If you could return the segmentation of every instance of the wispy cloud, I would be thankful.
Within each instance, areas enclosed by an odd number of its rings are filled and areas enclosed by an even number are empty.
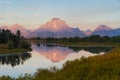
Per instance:
[[[1,0],[0,0],[0,4],[10,4],[10,2],[9,1]]]
[[[33,14],[33,17],[38,17],[40,15],[38,14]]]
[[[9,14],[10,17],[17,17],[18,15],[14,13],[13,14]]]
[[[26,10],[38,10],[40,8],[30,7],[26,7],[22,9]]]
[[[3,19],[3,15],[0,14],[0,19]]]

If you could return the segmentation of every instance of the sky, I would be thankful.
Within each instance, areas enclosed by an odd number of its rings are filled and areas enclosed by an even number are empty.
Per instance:
[[[120,0],[0,0],[0,26],[6,25],[9,26],[17,23],[22,25],[27,29],[35,29],[46,23],[46,22],[51,20],[53,18],[59,18],[66,21],[67,24],[72,27],[77,27],[81,29],[81,30],[85,30],[89,29],[94,30],[97,26],[102,24],[110,26],[112,28],[120,28]]]

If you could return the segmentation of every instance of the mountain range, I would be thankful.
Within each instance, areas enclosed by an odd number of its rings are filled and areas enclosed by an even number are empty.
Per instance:
[[[17,23],[13,25],[8,27],[9,26],[4,26],[0,27],[1,29],[5,29],[6,30],[7,29],[11,31],[11,32],[15,34],[17,31],[18,30],[19,30],[21,31],[21,35],[25,37],[26,37],[32,32],[26,29],[21,25]]]
[[[113,29],[106,25],[100,25],[93,31],[89,30],[85,31],[83,31],[78,28],[73,28],[68,25],[67,25],[65,21],[58,18],[54,18],[52,19],[45,24],[40,26],[40,27],[32,31],[25,29],[22,25],[18,24],[14,24],[14,25],[7,27],[9,26],[3,26],[0,28],[4,29],[8,29],[12,31],[10,32],[16,33],[17,30],[20,30],[22,35],[23,36],[27,38],[41,37],[42,38],[52,37],[56,38],[69,37],[83,37],[93,35],[108,36],[120,36],[120,28],[114,29]]]

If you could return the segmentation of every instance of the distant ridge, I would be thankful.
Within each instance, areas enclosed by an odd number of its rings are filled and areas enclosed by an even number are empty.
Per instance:
[[[54,18],[52,19],[50,20],[52,21],[49,21],[45,24],[39,27],[37,30],[46,29],[50,30],[51,31],[55,32],[63,30],[71,30],[71,29],[66,23],[66,22],[58,18]]]
[[[92,33],[91,35],[95,35],[106,36],[120,36],[120,28],[114,29],[111,28],[106,25],[99,25]]]
[[[58,18],[54,18],[52,19],[45,24],[41,26],[33,32],[31,33],[30,34],[28,37],[40,37],[44,38],[49,37],[59,38],[64,37],[80,37],[85,36],[85,34],[77,28],[72,28],[66,24],[66,22]]]
[[[11,32],[15,34],[17,30],[20,30],[21,31],[21,35],[25,37],[27,37],[29,34],[30,33],[29,30],[27,30],[21,25],[17,23],[13,25],[8,27],[9,26],[3,26],[0,28],[5,29],[11,30]]]
[[[82,31],[78,28],[73,28],[68,25],[67,25],[65,21],[60,19],[61,18],[54,18],[52,19],[43,25],[42,25],[38,28],[34,30],[31,31],[26,29],[21,25],[17,23],[11,26],[1,26],[0,28],[3,29],[8,29],[12,31],[10,32],[16,33],[17,30],[20,30],[22,35],[23,36],[27,38],[31,38],[38,37],[45,38],[50,37],[59,38],[68,37],[66,38],[71,37],[83,37],[93,35],[108,36],[120,36],[120,28],[113,29],[109,27],[106,25],[99,25],[95,30],[91,31],[92,30]]]
[[[86,30],[88,31],[84,31],[84,33],[86,36],[90,36],[92,33],[92,31],[90,30]]]
[[[110,31],[108,30],[113,30],[111,28],[106,25],[100,25],[93,31],[97,31],[106,30]]]

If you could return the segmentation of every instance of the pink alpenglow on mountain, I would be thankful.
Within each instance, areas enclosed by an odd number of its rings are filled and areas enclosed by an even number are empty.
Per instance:
[[[106,36],[119,36],[120,34],[120,28],[113,29],[105,25],[99,25],[92,33],[91,35],[95,35]]]
[[[90,30],[86,30],[88,31],[84,31],[84,33],[86,36],[90,36],[92,33],[92,31]]]
[[[11,32],[15,34],[19,29],[20,31],[22,36],[27,37],[29,33],[29,31],[27,30],[21,25],[17,23],[11,26],[10,27],[6,26],[1,27],[1,28],[6,30],[7,29],[11,31]]]
[[[58,18],[54,18],[50,21],[49,21],[44,25],[43,25],[38,29],[46,29],[50,30],[54,32],[62,30],[70,30],[71,29],[66,23],[66,22]]]
[[[86,35],[81,31],[80,32],[79,28],[72,28],[66,24],[66,22],[58,18],[54,18],[52,19],[45,24],[41,26],[28,36],[29,37],[39,37],[43,38],[50,37],[58,38],[65,37],[78,37]]]
[[[60,19],[61,18],[54,18],[52,19],[45,24],[41,26],[37,29],[30,31],[32,30],[29,30],[25,29],[22,25],[18,24],[15,24],[9,27],[8,26],[4,26],[0,27],[2,29],[7,29],[11,30],[12,33],[16,33],[17,30],[20,30],[21,31],[21,35],[27,38],[34,38],[39,37],[44,38],[51,37],[55,38],[59,38],[68,37],[66,38],[73,37],[82,37],[94,35],[107,36],[119,36],[120,34],[120,28],[113,29],[109,27],[106,25],[100,25],[93,31],[89,30],[85,31],[82,31],[78,28],[73,28],[68,25],[65,21]]]
[[[25,29],[22,25],[16,24],[15,24],[9,28],[13,33],[16,33],[17,30],[20,30],[22,35],[22,36],[27,37],[29,33],[29,31]]]
[[[6,29],[4,30],[8,29],[8,26],[2,26],[3,27],[0,27],[2,29]]]
[[[94,31],[106,30],[111,30],[111,28],[106,25],[99,25]]]

